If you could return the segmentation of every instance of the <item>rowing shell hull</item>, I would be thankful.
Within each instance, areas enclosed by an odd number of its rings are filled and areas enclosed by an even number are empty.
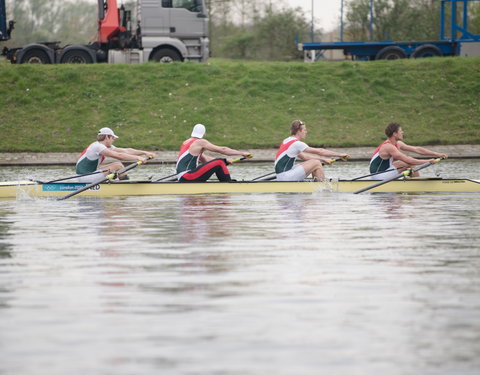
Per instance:
[[[351,193],[362,188],[372,185],[375,181],[368,180],[364,181],[358,181],[339,180],[341,181],[317,182],[233,182],[227,183],[217,182],[195,183],[161,182],[140,182],[130,181],[114,182],[97,185],[91,189],[79,194],[76,196],[91,197],[138,196],[161,195],[219,194],[226,193],[311,193],[319,191],[325,191]],[[393,181],[368,191],[372,193],[417,193],[440,192],[480,192],[480,180],[462,179],[418,179]],[[23,196],[38,197],[62,197],[87,185],[82,183],[63,183],[41,184],[29,181],[13,181],[0,183],[0,198],[15,198]]]

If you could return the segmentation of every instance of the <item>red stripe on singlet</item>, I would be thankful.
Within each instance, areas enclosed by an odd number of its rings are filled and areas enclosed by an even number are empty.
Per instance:
[[[182,143],[177,159],[178,160],[182,154],[184,154],[190,147],[193,143],[199,139],[200,138],[190,138]]]
[[[87,150],[93,143],[91,144],[84,149],[81,153],[78,159],[79,159],[85,154]],[[102,163],[105,159],[105,158],[102,154],[101,157],[100,163]]]
[[[283,143],[281,144],[279,149],[276,155],[276,159],[278,159],[279,156],[291,146],[294,142],[298,141],[298,139],[293,139],[285,144]]]
[[[397,144],[393,144],[388,140],[383,142],[375,149],[375,150],[372,155],[372,156],[376,154],[378,151],[379,153],[380,148],[385,144],[389,143],[393,145],[398,149],[398,145]]]
[[[79,157],[79,158],[83,156],[86,152],[87,150],[91,145],[91,144],[85,148],[81,153]]]

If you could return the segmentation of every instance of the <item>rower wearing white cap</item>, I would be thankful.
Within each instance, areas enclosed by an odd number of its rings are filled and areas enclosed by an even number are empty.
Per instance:
[[[144,163],[148,160],[146,159],[155,157],[155,153],[131,148],[120,148],[113,145],[114,141],[119,138],[110,128],[106,127],[99,130],[97,137],[97,141],[90,144],[81,154],[76,164],[76,171],[78,175],[91,174],[78,178],[79,182],[91,182],[96,178],[91,175],[102,170],[104,175],[117,171],[125,167],[120,161],[102,165],[101,164],[107,156],[108,157],[124,161],[141,161]],[[125,174],[121,174],[118,179],[124,180],[129,177]]]
[[[231,181],[230,173],[226,165],[232,162],[226,159],[220,158],[215,159],[202,153],[206,150],[229,156],[236,155],[240,155],[248,157],[251,153],[241,151],[226,147],[221,146],[217,146],[204,139],[206,130],[204,125],[200,124],[195,124],[190,138],[184,141],[181,146],[176,165],[176,170],[179,182],[200,182],[207,181],[214,173],[220,181],[226,182]]]

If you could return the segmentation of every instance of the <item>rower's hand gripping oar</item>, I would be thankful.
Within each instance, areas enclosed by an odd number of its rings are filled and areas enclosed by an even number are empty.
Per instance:
[[[346,161],[347,161],[351,158],[350,157],[349,155],[344,155],[346,156],[335,158],[333,158],[327,161],[322,161],[322,165],[331,165],[335,162],[339,160]]]
[[[406,177],[410,176],[415,172],[428,167],[441,161],[442,159],[443,158],[438,158],[431,162],[427,162],[416,167],[412,169],[407,169],[399,173],[395,176],[389,179],[383,180],[378,182],[374,184],[358,190],[354,192],[354,194],[358,194],[372,189],[387,183],[398,179],[402,177]]]
[[[171,182],[177,180],[177,178],[172,178],[174,177],[183,172],[184,171],[160,178],[154,181],[155,182],[165,181],[166,179],[166,182]],[[250,155],[239,157],[241,158],[234,159],[232,160],[228,163],[226,164],[232,164],[246,159],[250,159],[253,158],[253,154],[248,154]],[[186,174],[194,169],[190,169],[185,172]]]
[[[230,165],[237,162],[242,161],[246,159],[250,159],[253,158],[253,154],[248,154],[247,156],[243,156],[239,158],[231,160],[226,164]]]
[[[113,179],[122,174],[137,167],[139,165],[145,163],[142,161],[138,161],[134,163],[133,163],[126,167],[115,172],[113,172],[107,175],[103,178],[97,181],[87,185],[73,192],[68,194],[63,197],[58,198],[58,200],[64,200],[76,195],[93,187],[104,182],[113,180]],[[151,157],[148,157],[147,160],[151,159]]]

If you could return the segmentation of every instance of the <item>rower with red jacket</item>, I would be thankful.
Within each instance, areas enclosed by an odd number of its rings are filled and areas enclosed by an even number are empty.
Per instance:
[[[230,174],[227,165],[231,163],[231,160],[220,158],[213,158],[202,153],[206,150],[229,156],[236,155],[241,155],[245,157],[250,156],[250,153],[236,150],[231,148],[215,145],[203,138],[206,131],[205,126],[197,123],[194,127],[190,138],[184,141],[181,146],[177,161],[176,168],[179,182],[202,182],[207,181],[214,173],[220,181],[227,182],[231,181]]]

